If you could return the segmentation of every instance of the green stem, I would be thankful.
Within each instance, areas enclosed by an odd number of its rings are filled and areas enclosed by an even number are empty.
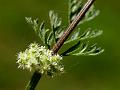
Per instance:
[[[24,90],[35,90],[35,88],[37,84],[41,78],[41,74],[39,72],[35,71],[31,79],[26,87],[26,89]]]

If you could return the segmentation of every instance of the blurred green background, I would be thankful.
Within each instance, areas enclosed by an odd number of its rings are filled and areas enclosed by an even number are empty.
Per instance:
[[[66,70],[65,74],[52,79],[48,77],[42,77],[42,78],[39,84],[36,89],[37,90],[120,90],[120,34],[120,1],[118,0],[96,0],[95,4],[96,8],[100,9],[101,13],[98,17],[92,21],[91,21],[85,24],[87,25],[83,25],[80,27],[88,27],[90,26],[94,28],[99,28],[104,30],[104,31],[103,35],[93,40],[96,42],[105,49],[104,53],[98,56],[93,56],[95,57],[90,56],[84,57],[86,56],[72,57],[65,57],[64,60]],[[20,70],[17,68],[16,59],[16,55],[19,51],[24,50],[25,50],[28,45],[34,41],[39,42],[39,40],[37,36],[32,29],[28,24],[26,24],[24,17],[29,17],[30,16],[35,18],[39,18],[40,22],[44,20],[46,21],[48,27],[49,27],[48,20],[48,11],[52,9],[56,11],[63,19],[63,24],[67,25],[67,10],[68,0],[0,0],[0,90],[24,90],[25,86],[30,78],[32,74],[32,73],[26,71]]]

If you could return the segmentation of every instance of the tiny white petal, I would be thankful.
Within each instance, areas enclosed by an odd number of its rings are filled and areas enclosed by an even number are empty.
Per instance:
[[[61,65],[61,62],[62,58],[59,54],[53,55],[52,56],[52,51],[48,49],[45,48],[45,46],[39,46],[39,45],[35,43],[31,43],[33,44],[30,44],[28,49],[25,50],[25,52],[21,52],[18,54],[18,58],[16,63],[20,64],[18,65],[18,69],[19,68],[27,69],[31,71],[34,70],[38,70],[39,73],[40,71],[40,73],[49,75],[48,72],[52,74],[61,73],[65,70],[64,69],[63,65]],[[55,72],[55,71],[59,71],[60,72]],[[57,70],[52,70],[55,69]]]

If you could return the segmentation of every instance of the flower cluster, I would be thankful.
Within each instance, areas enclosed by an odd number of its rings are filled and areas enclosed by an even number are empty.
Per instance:
[[[17,63],[19,64],[18,68],[21,68],[26,69],[32,71],[37,71],[42,74],[46,74],[50,76],[52,76],[59,73],[59,74],[64,72],[64,68],[61,62],[62,58],[60,55],[56,54],[57,55],[52,55],[52,51],[48,49],[45,48],[45,46],[39,46],[39,45],[35,43],[31,43],[33,44],[30,44],[29,48],[24,51],[25,52],[20,52],[18,55]]]

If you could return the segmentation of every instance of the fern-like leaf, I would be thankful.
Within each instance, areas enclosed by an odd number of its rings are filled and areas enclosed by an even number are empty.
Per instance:
[[[79,28],[71,35],[70,39],[67,40],[64,44],[64,45],[68,44],[68,45],[73,42],[77,41],[81,41],[91,39],[101,35],[103,32],[102,30],[93,30],[90,28],[88,28],[85,32],[84,30],[83,34],[80,34],[80,28]]]
[[[31,20],[33,19],[31,17],[27,17],[25,18],[27,22],[27,23],[31,25],[36,34],[38,35],[42,42],[45,46],[49,47],[49,45],[47,41],[48,36],[47,35],[49,31],[49,29],[45,29],[45,23],[43,21],[39,26],[38,21],[38,19]]]
[[[62,22],[60,17],[59,19],[57,13],[53,13],[55,12],[51,10],[50,12],[49,10],[49,14],[50,22],[52,31],[51,35],[52,33],[55,40],[53,41],[57,42],[57,38],[58,38],[56,34],[58,34],[59,30],[61,30],[60,27]]]
[[[88,10],[83,19],[80,23],[81,24],[85,22],[90,21],[95,18],[95,17],[99,15],[100,11],[95,9],[94,5],[93,4],[89,10]]]
[[[71,52],[78,48],[80,44],[80,41],[78,42],[67,50],[64,52],[60,54],[63,56],[68,56],[70,52]]]
[[[81,55],[88,56],[89,55],[94,56],[99,54],[103,52],[105,50],[100,47],[98,47],[98,49],[96,44],[90,46],[89,43],[90,42],[86,42],[80,43],[79,41],[79,44],[76,44],[67,50],[63,53],[61,54],[64,56],[74,55],[77,56]]]
[[[68,11],[69,14],[68,15],[69,23],[71,23],[79,12],[82,8],[83,6],[83,1],[81,0],[69,0],[69,13]],[[80,22],[80,24],[85,23],[83,22],[89,21],[93,19],[97,16],[99,15],[100,11],[95,9],[94,5],[91,6],[91,7],[87,12],[84,17]]]
[[[90,28],[89,28],[85,31],[84,32],[80,37],[80,40],[91,39],[89,38],[94,38],[101,35],[103,32],[102,30],[93,30]]]
[[[69,10],[68,15],[68,19],[69,23],[71,23],[79,12],[82,8],[83,7],[82,0],[69,0],[69,8],[68,12]]]

